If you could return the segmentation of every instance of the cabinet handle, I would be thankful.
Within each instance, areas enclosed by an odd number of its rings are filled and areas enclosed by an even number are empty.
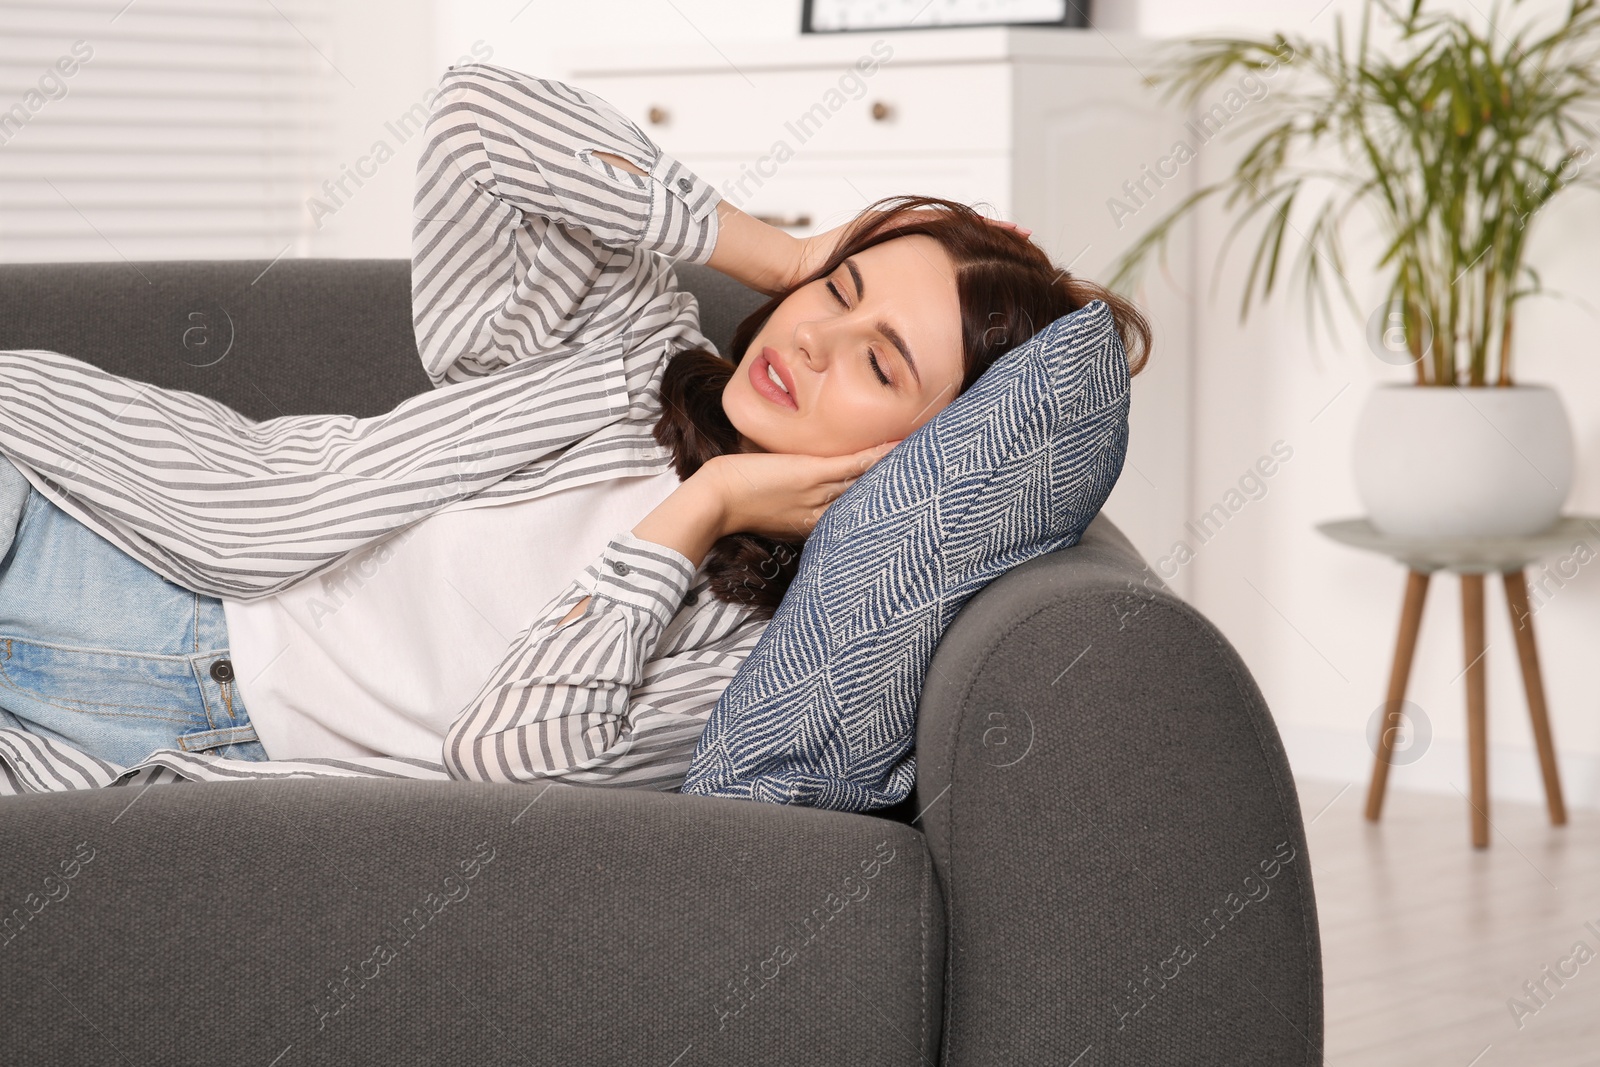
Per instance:
[[[876,121],[883,121],[891,117],[893,113],[893,109],[887,104],[881,101],[874,101],[871,107],[871,116]]]
[[[802,213],[797,215],[786,217],[778,215],[757,214],[753,216],[756,220],[776,227],[786,228],[793,227],[807,227],[812,224],[811,217],[808,213]]]
[[[648,121],[653,125],[660,125],[665,124],[668,118],[668,114],[666,110],[658,106],[650,106],[648,113]]]

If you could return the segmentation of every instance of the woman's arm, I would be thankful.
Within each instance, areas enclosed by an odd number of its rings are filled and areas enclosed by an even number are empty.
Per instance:
[[[503,662],[446,732],[441,761],[453,779],[524,782],[555,778],[593,784],[634,784],[660,777],[663,764],[671,764],[677,777],[665,787],[681,784],[704,722],[764,625],[742,606],[716,601],[697,610],[693,624],[675,631],[669,646],[660,648],[664,632],[683,604],[695,570],[688,559],[672,549],[624,532],[613,539],[595,562],[544,612],[546,616],[517,635]],[[555,617],[577,598],[583,600],[573,620],[556,623]]]
[[[536,623],[517,637],[499,668],[451,727],[443,751],[443,762],[454,778],[521,781],[578,774],[607,776],[628,764],[646,707],[670,715],[650,717],[645,730],[666,729],[684,734],[669,746],[679,749],[682,779],[703,723],[741,658],[704,648],[682,650],[706,670],[652,664],[662,630],[677,611],[705,555],[725,531],[728,515],[715,480],[696,473],[627,533],[618,536]],[[646,666],[667,672],[654,689],[645,687]],[[558,622],[551,619],[575,598],[580,598]],[[739,606],[723,604],[718,611],[745,614]],[[664,740],[655,737],[649,749],[659,754]]]
[[[805,241],[752,217],[723,198],[717,203],[718,233],[715,245],[706,264],[726,274],[755,291],[771,296],[788,288],[801,262]],[[613,165],[636,174],[645,174],[637,166],[615,155],[598,152],[594,153]]]
[[[715,485],[702,478],[693,477],[682,483],[660,504],[633,528],[632,534],[640,539],[669,548],[682,555],[696,571],[713,544],[725,534],[726,510],[715,492]],[[579,615],[591,601],[586,596],[558,624],[558,628]]]
[[[645,251],[704,263],[717,239],[717,191],[662,150],[603,99],[578,87],[481,63],[449,68],[441,80],[417,169],[412,248],[412,302],[418,349],[425,369],[436,386],[493,373],[516,361],[551,362],[625,334],[641,307],[658,294],[637,291],[640,286],[667,287],[666,272],[628,269],[629,258]],[[626,172],[595,157],[602,152],[635,164]]]
[[[897,443],[898,439],[840,456],[823,457],[798,454],[748,453],[712,457],[631,530],[635,537],[673,549],[697,569],[718,539],[734,532],[749,532],[786,541],[804,541],[830,503]],[[563,625],[580,614],[589,601],[585,597],[557,625]]]

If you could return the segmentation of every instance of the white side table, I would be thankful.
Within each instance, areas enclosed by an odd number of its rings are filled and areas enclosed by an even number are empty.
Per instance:
[[[1552,825],[1564,825],[1567,820],[1539,666],[1524,568],[1538,560],[1568,548],[1590,532],[1600,531],[1600,516],[1565,516],[1545,532],[1522,537],[1454,539],[1408,539],[1385,535],[1364,518],[1324,522],[1315,529],[1340,543],[1390,556],[1408,567],[1398,639],[1385,703],[1386,727],[1381,733],[1366,805],[1366,818],[1379,820],[1392,753],[1394,727],[1398,726],[1430,576],[1437,569],[1460,574],[1466,668],[1472,844],[1480,849],[1489,845],[1486,722],[1484,574],[1499,571],[1505,588]]]

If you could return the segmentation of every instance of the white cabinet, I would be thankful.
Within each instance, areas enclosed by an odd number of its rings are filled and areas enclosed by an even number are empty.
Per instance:
[[[599,94],[741,209],[801,237],[842,224],[883,195],[922,192],[968,203],[988,215],[1019,221],[1058,264],[1087,279],[1102,280],[1114,255],[1193,187],[1192,167],[1164,178],[1151,170],[1182,134],[1183,115],[1162,105],[1141,76],[1151,45],[1137,38],[1078,30],[978,26],[972,28],[802,36],[790,40],[708,44],[699,50],[598,47],[565,49],[556,76]],[[1128,458],[1105,510],[1153,565],[1178,540],[1190,510],[1190,284],[1187,240],[1174,244],[1168,273],[1153,271],[1138,298],[1157,334],[1152,360],[1134,381]],[[1185,571],[1170,582],[1180,594],[1188,594]]]
[[[765,69],[757,62],[740,61],[738,71],[685,71],[673,76],[670,95],[664,95],[668,71],[623,75],[588,69],[572,70],[568,80],[597,92],[650,130],[671,131],[675,155],[757,157],[781,139],[807,152],[888,155],[937,151],[967,154],[1003,154],[1009,150],[1009,130],[994,121],[993,101],[1006,98],[1011,73],[1008,64],[962,64],[958,78],[936,69],[881,63],[868,53],[863,62],[878,67],[870,74],[855,69],[852,83],[868,90],[854,101],[829,75],[843,72],[824,66],[808,69]]]

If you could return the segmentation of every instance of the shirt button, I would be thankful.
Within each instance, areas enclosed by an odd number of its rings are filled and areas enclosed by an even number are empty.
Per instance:
[[[615,560],[611,562],[611,566],[614,572],[619,575],[627,575],[631,569],[626,562],[619,560]]]
[[[225,658],[214,661],[209,670],[210,676],[219,683],[226,683],[234,679],[234,672],[230,659]]]
[[[680,178],[677,183],[680,190],[687,192],[692,189],[692,182],[687,178]]]
[[[698,594],[694,592],[689,592],[685,598],[685,603],[692,606],[698,603]]]

